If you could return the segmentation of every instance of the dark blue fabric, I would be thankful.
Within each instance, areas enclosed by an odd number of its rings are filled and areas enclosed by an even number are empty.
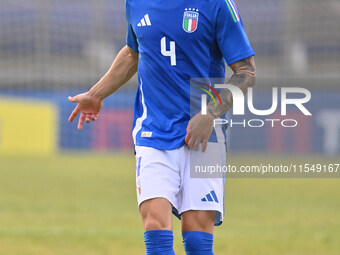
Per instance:
[[[188,231],[190,232],[185,232],[182,234],[183,238],[183,242],[185,249],[187,255],[214,255],[213,250],[213,235],[209,233],[196,231]]]
[[[145,232],[144,235],[146,250],[146,255],[175,255],[175,253],[173,249],[173,232],[169,230],[151,230]]]

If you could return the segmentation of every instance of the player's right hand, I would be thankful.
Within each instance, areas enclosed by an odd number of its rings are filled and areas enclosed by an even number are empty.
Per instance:
[[[73,97],[68,97],[68,100],[71,102],[77,103],[77,105],[71,114],[69,118],[69,123],[70,121],[71,123],[80,112],[80,115],[78,123],[78,130],[82,130],[84,122],[85,120],[88,124],[90,121],[94,121],[97,120],[98,116],[103,104],[103,100],[96,97],[88,92],[80,94],[79,94]]]

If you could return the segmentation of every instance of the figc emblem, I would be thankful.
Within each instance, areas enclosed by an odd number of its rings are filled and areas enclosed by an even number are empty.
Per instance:
[[[199,16],[198,9],[192,8],[186,8],[183,17],[183,28],[187,33],[191,33],[195,31],[196,31],[198,24],[198,20]]]

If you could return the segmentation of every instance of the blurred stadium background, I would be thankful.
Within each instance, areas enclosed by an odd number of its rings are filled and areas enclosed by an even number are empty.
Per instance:
[[[125,43],[126,28],[124,0],[0,0],[0,254],[143,254],[142,230],[135,201],[133,148],[131,134],[133,102],[137,83],[135,78],[106,101],[99,120],[86,126],[82,132],[76,131],[76,123],[68,124],[67,119],[74,106],[67,101],[67,96],[88,90],[107,71],[115,56]],[[300,120],[300,127],[288,131],[281,128],[236,128],[229,130],[229,149],[235,164],[267,160],[274,162],[290,162],[293,158],[301,161],[326,162],[328,158],[338,159],[340,152],[340,2],[336,0],[237,0],[248,35],[256,52],[257,78],[255,105],[261,108],[270,105],[271,87],[304,87],[312,91],[312,100],[308,104],[313,117],[301,117],[295,108],[290,110],[288,115]],[[335,180],[277,180],[271,183],[264,180],[233,180],[228,183],[230,190],[230,217],[219,234],[217,248],[218,254],[339,254],[340,221],[339,182]],[[180,247],[180,238],[177,234],[176,246],[179,254],[184,254]]]
[[[67,96],[86,90],[94,84],[107,70],[119,50],[124,46],[126,30],[124,0],[86,0],[60,1],[19,0],[11,1],[1,0],[0,21],[0,95],[3,101],[0,106],[4,113],[0,114],[1,124],[0,151],[4,153],[10,152],[37,153],[68,150],[92,150],[105,151],[115,149],[132,149],[132,140],[129,134],[132,120],[131,114],[137,79],[133,79],[115,95],[106,101],[102,116],[96,125],[88,125],[83,132],[77,132],[74,124],[67,124],[67,116],[74,106],[66,101]],[[339,1],[293,0],[239,0],[238,4],[244,19],[245,26],[257,54],[256,59],[258,74],[255,103],[258,107],[270,105],[270,87],[290,86],[303,87],[312,90],[313,98],[309,106],[314,116],[310,119],[304,119],[303,130],[297,128],[293,133],[285,134],[280,128],[274,129],[233,129],[229,140],[232,151],[266,151],[335,154],[340,154],[340,123],[339,119],[340,97],[339,79],[340,75],[340,5]],[[21,112],[20,125],[13,118],[6,108]],[[28,120],[37,107],[41,111],[39,121]],[[280,133],[285,141],[274,141]],[[297,141],[288,137],[300,136]]]

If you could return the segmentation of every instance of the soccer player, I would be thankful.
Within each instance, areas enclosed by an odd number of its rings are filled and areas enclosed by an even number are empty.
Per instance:
[[[103,100],[121,87],[138,71],[138,87],[135,101],[133,129],[132,133],[135,145],[138,204],[145,231],[144,235],[147,255],[166,255],[175,254],[173,248],[172,211],[181,218],[184,248],[188,255],[204,254],[209,255],[213,254],[213,227],[222,223],[224,210],[224,178],[190,178],[190,162],[195,158],[207,164],[225,163],[225,152],[218,146],[219,142],[225,143],[225,135],[222,127],[214,128],[213,121],[223,115],[233,106],[232,94],[227,88],[219,91],[219,105],[211,101],[207,107],[207,114],[203,114],[199,111],[193,116],[190,111],[190,78],[225,78],[225,61],[234,72],[228,83],[238,87],[245,93],[255,82],[254,52],[245,33],[239,12],[233,0],[198,0],[160,1],[126,0],[127,34],[126,46],[120,51],[108,72],[87,92],[68,99],[78,104],[68,119],[72,121],[80,113],[78,129],[82,129],[84,122],[95,121],[101,109]]]

